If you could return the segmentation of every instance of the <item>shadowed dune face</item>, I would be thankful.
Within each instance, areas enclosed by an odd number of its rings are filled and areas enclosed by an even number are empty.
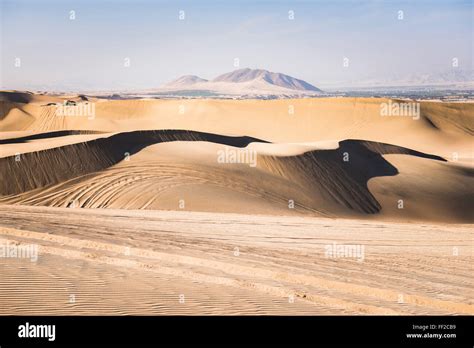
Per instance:
[[[16,92],[0,91],[0,102],[24,103],[28,103],[31,102],[34,98],[34,94],[27,92]]]
[[[71,135],[92,134],[100,134],[103,132],[93,131],[83,131],[67,130],[59,131],[43,133],[34,134],[26,136],[10,138],[0,139],[0,145],[5,144],[13,144],[26,143],[32,140],[46,139],[50,139],[58,137],[62,137]]]
[[[367,183],[372,177],[391,176],[398,174],[397,169],[383,158],[383,154],[403,154],[440,160],[445,160],[437,156],[428,155],[400,147],[386,144],[372,142],[352,140],[347,140],[339,143],[340,147],[334,150],[312,151],[299,156],[287,157],[270,157],[262,156],[262,165],[274,173],[277,173],[292,182],[298,183],[315,194],[323,195],[327,200],[332,200],[350,209],[363,213],[373,214],[380,211],[381,206],[367,188]]]
[[[164,131],[141,131],[117,134],[106,138],[102,138],[83,143],[76,144],[30,153],[22,154],[19,159],[16,155],[0,159],[0,169],[1,195],[15,194],[57,183],[86,174],[105,169],[138,152],[149,145],[162,142],[185,141],[206,141],[239,147],[243,147],[254,141],[264,142],[248,137],[230,137],[204,133],[175,130]],[[13,184],[9,180],[12,176],[16,179]]]

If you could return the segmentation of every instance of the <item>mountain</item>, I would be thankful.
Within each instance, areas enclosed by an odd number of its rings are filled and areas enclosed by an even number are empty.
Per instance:
[[[474,70],[468,69],[453,68],[448,70],[430,73],[424,73],[412,74],[399,81],[396,83],[410,86],[414,85],[427,86],[435,86],[442,85],[440,86],[451,85],[472,85],[474,81]]]
[[[198,83],[201,83],[209,81],[205,79],[203,79],[195,75],[184,75],[177,79],[170,82],[163,87],[165,87],[169,88],[180,87],[184,87]]]
[[[219,76],[211,81],[218,82],[231,82],[236,83],[245,82],[253,80],[262,80],[267,82],[267,83],[285,88],[303,91],[308,91],[321,92],[321,90],[314,86],[302,80],[280,73],[268,72],[270,71],[259,69],[254,69],[244,68],[246,69],[241,69],[228,73]]]
[[[329,83],[322,82],[327,90],[333,89],[348,90],[354,90],[358,89],[365,90],[386,90],[398,88],[402,88],[406,90],[428,89],[435,90],[453,90],[474,89],[474,69],[451,68],[444,70],[425,73],[397,74],[386,74],[382,77],[378,74],[361,78],[351,81],[333,81]]]
[[[304,81],[284,74],[272,72],[261,69],[252,69],[246,68],[233,71],[219,76],[209,81],[194,75],[186,75],[166,84],[162,87],[154,92],[171,94],[186,91],[192,91],[196,92],[201,91],[208,93],[228,95],[240,95],[285,96],[312,95],[322,92],[320,89]]]

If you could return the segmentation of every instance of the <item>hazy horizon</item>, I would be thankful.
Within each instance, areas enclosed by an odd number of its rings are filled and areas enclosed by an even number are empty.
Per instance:
[[[429,1],[413,3],[408,1],[383,2],[373,1],[242,1],[231,3],[220,1],[204,1],[197,4],[190,1],[80,1],[21,1],[1,0],[1,89],[69,90],[128,90],[158,87],[183,75],[196,75],[206,79],[212,79],[221,74],[241,68],[257,68],[286,74],[306,81],[319,88],[351,86],[360,81],[372,81],[377,85],[424,74],[443,74],[449,77],[453,72],[472,71],[472,21],[473,7],[471,1]]]

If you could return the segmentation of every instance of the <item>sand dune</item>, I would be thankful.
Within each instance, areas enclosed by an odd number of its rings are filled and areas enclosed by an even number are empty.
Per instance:
[[[420,118],[381,115],[381,105],[400,101],[377,98],[331,98],[271,100],[109,100],[83,96],[53,96],[11,91],[0,93],[0,242],[18,246],[30,243],[40,246],[40,261],[36,263],[0,258],[0,312],[7,314],[433,314],[474,314],[469,267],[472,263],[472,232],[474,200],[473,103],[420,103]],[[364,260],[328,258],[323,250],[334,243],[365,246]],[[66,102],[72,105],[93,105],[94,115],[58,116],[57,109]],[[77,295],[77,302],[69,302],[71,294]],[[179,303],[183,293],[187,301]]]
[[[82,175],[101,170],[121,161],[145,147],[155,143],[174,141],[209,141],[217,143],[230,144],[234,146],[244,146],[257,139],[246,137],[229,137],[206,133],[168,130],[168,131],[134,132],[122,133],[81,143],[39,151],[21,154],[19,161],[17,156],[11,156],[0,159],[2,164],[0,177],[2,184],[0,191],[3,195],[18,193],[38,188]],[[10,183],[8,179],[13,174],[16,179],[16,184]]]
[[[25,131],[41,133],[62,130],[92,130],[106,132],[120,132],[138,130],[183,129],[225,135],[248,136],[273,142],[291,142],[336,141],[348,139],[368,140],[396,145],[427,153],[435,154],[448,159],[453,158],[453,152],[457,153],[459,160],[472,161],[472,132],[474,128],[474,103],[446,103],[420,102],[420,118],[415,120],[411,117],[381,117],[381,105],[391,101],[383,98],[335,98],[268,100],[212,100],[200,99],[166,100],[98,100],[90,98],[91,102],[95,102],[95,117],[89,120],[87,116],[55,116],[56,105],[44,106],[46,101],[32,102],[25,104],[16,103],[13,107],[7,106],[9,102],[2,102],[2,110],[8,110],[0,123],[0,132]],[[51,102],[57,102],[58,97],[51,97]],[[69,97],[61,97],[64,102]]]
[[[296,214],[304,213],[319,216],[353,216],[379,213],[384,208],[368,188],[368,182],[373,178],[398,175],[399,171],[382,156],[389,154],[402,154],[407,157],[418,157],[412,168],[418,168],[425,158],[430,161],[445,162],[441,157],[421,153],[401,147],[373,142],[351,140],[341,141],[336,149],[313,149],[310,143],[300,147],[295,154],[294,146],[290,156],[287,149],[290,145],[276,145],[248,137],[230,137],[198,132],[169,130],[165,131],[142,131],[121,133],[84,142],[40,151],[22,154],[20,162],[13,156],[0,159],[2,184],[0,202],[7,203],[61,207],[135,209],[177,209],[180,201],[190,210],[251,213]],[[443,195],[444,199],[438,206],[445,211],[444,218],[449,221],[467,222],[473,219],[468,213],[459,214],[457,208],[460,203],[471,207],[473,196],[462,190],[452,190]],[[218,163],[218,152],[242,153],[255,150],[255,167],[249,163]],[[459,184],[467,185],[474,170],[466,167],[463,173],[448,164],[444,172],[457,178]],[[390,196],[392,201],[381,196],[388,207],[403,198],[408,206],[417,197],[416,193],[406,195],[395,190]],[[420,204],[427,206],[433,203],[429,196],[418,203],[418,214],[403,212],[412,219],[437,218],[420,210]],[[392,214],[385,213],[384,217],[396,216],[400,218],[404,215],[390,209]],[[416,180],[403,187],[416,184]],[[12,175],[15,180],[8,180]]]
[[[94,208],[157,209],[176,209],[179,201],[184,199],[187,210],[274,214],[312,214],[318,216],[359,217],[370,218],[374,216],[385,219],[472,222],[473,192],[464,188],[472,186],[472,150],[473,108],[471,104],[421,103],[421,119],[380,117],[380,105],[391,101],[384,99],[314,99],[261,101],[173,100],[99,100],[88,97],[70,96],[52,97],[51,104],[67,100],[94,102],[96,114],[93,119],[79,116],[59,117],[54,112],[57,105],[49,105],[48,97],[16,92],[3,94],[6,104],[15,103],[0,123],[1,129],[8,128],[13,120],[21,126],[2,133],[0,144],[0,202],[8,203],[62,207],[72,206]],[[216,155],[227,147],[237,153],[241,150],[257,154],[255,168],[246,163],[219,163]],[[288,114],[288,104],[293,106],[294,114]],[[172,124],[176,130],[162,128]],[[355,136],[360,140],[348,140],[348,136]],[[183,114],[177,113],[180,106],[185,110]],[[31,125],[22,128],[27,120]],[[396,157],[397,165],[390,162]]]

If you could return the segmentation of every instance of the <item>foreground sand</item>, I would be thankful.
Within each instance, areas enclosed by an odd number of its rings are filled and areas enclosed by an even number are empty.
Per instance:
[[[0,241],[20,244],[39,244],[39,253],[37,263],[26,259],[0,258],[0,314],[281,314],[298,315],[315,314],[474,314],[473,293],[473,233],[470,225],[443,225],[390,223],[335,219],[185,212],[7,206],[0,206]],[[363,257],[325,257],[326,245],[364,245]]]

